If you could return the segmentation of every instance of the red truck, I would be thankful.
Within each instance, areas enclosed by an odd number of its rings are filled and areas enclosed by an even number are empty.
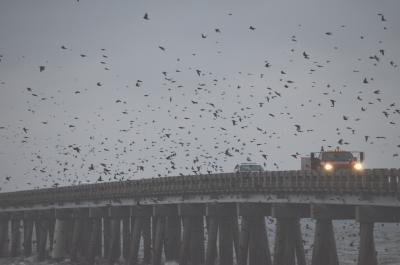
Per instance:
[[[364,152],[354,151],[346,151],[337,149],[330,151],[312,152],[310,157],[301,157],[301,170],[312,170],[333,171],[345,169],[359,171],[363,170]]]

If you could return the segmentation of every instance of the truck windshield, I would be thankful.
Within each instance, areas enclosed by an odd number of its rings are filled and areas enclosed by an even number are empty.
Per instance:
[[[353,156],[352,153],[348,152],[325,152],[321,154],[322,156],[322,161],[349,161],[353,160]]]
[[[238,171],[263,171],[263,168],[259,165],[240,165],[240,170]]]

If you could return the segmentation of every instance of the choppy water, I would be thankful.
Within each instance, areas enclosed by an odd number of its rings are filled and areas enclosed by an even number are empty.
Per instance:
[[[382,223],[376,223],[374,229],[375,246],[378,254],[378,264],[383,265],[400,265],[400,224]],[[336,243],[340,265],[353,265],[357,263],[359,244],[359,224],[353,220],[349,221],[333,221],[336,240]],[[304,247],[307,260],[310,265],[314,238],[314,233],[315,221],[311,219],[302,219],[301,223],[303,240],[305,241]],[[70,265],[70,261],[58,262],[52,261],[36,262],[34,257],[28,258],[6,258],[0,259],[0,265],[57,265]],[[271,254],[273,251],[275,232],[275,219],[271,218],[266,218],[266,223]]]

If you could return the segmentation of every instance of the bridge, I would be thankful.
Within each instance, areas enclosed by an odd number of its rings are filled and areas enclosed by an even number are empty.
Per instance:
[[[377,265],[377,257],[374,242],[373,230],[375,222],[400,222],[400,169],[368,169],[361,172],[343,171],[328,173],[316,171],[280,171],[231,173],[157,178],[22,191],[0,193],[0,256],[37,255],[38,260],[49,258],[59,259],[70,258],[74,261],[93,265],[96,259],[103,258],[110,264],[123,259],[126,265],[141,264],[161,265],[163,261],[174,261],[182,265],[216,265],[265,265],[306,265],[306,261],[300,225],[300,218],[312,218],[316,220],[314,242],[311,265],[339,265],[332,220],[355,219],[360,225],[360,245],[357,265]],[[276,232],[273,252],[268,244],[265,216],[276,218]]]

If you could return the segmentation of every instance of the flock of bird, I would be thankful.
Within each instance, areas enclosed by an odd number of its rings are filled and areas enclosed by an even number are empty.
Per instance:
[[[18,127],[0,122],[0,141],[17,142],[27,147],[26,155],[33,166],[25,176],[33,176],[25,179],[27,185],[36,188],[64,185],[77,185],[84,182],[120,181],[139,177],[150,168],[157,176],[222,172],[224,163],[244,157],[246,161],[263,161],[265,167],[280,169],[279,161],[271,157],[270,142],[284,143],[283,131],[287,131],[294,136],[319,132],[319,128],[313,128],[296,120],[295,113],[290,112],[285,100],[292,91],[302,89],[293,79],[289,78],[289,71],[275,65],[273,61],[262,59],[259,64],[259,73],[238,72],[239,76],[253,77],[258,80],[264,80],[269,72],[279,77],[279,87],[239,84],[204,69],[183,65],[171,71],[162,71],[160,75],[165,93],[158,95],[149,89],[144,78],[137,79],[126,88],[138,90],[137,94],[142,93],[144,108],[133,106],[130,99],[118,95],[108,100],[118,111],[118,117],[106,118],[107,106],[94,111],[95,119],[86,119],[73,115],[63,121],[62,131],[67,135],[82,131],[83,136],[89,131],[88,139],[66,144],[62,134],[56,134],[56,143],[51,142],[45,146],[39,146],[34,142],[38,137],[32,134],[32,128],[26,125]],[[325,138],[320,144],[329,147],[351,145],[343,134],[358,135],[367,144],[386,139],[386,135],[370,135],[360,132],[352,125],[362,118],[343,113],[338,104],[346,97],[340,89],[331,87],[330,83],[319,92],[325,100],[311,100],[298,104],[301,109],[310,103],[316,110],[310,119],[317,119],[323,115],[318,108],[326,107],[339,114],[346,126],[336,128],[337,143],[329,144]],[[385,102],[383,89],[373,87],[374,77],[363,76],[358,68],[352,71],[360,76],[359,85],[368,89],[359,91],[353,100],[365,117],[372,114],[367,110],[374,105],[388,126],[396,127],[400,111],[397,102]],[[21,88],[22,94],[27,97],[27,111],[34,116],[41,104],[52,104],[59,108],[63,107],[59,89],[50,95],[33,86]],[[314,75],[323,68],[327,68],[332,60],[318,60],[311,50],[304,51],[293,48],[289,52],[299,56],[309,68],[308,74]],[[357,59],[378,66],[383,63],[396,70],[398,66],[395,60],[387,58],[387,53],[381,44],[374,53]],[[100,67],[109,72],[113,70],[111,64],[112,56],[106,47],[92,53],[99,53]],[[347,234],[338,234],[340,241],[350,237],[349,247],[353,247],[358,237],[354,223],[342,225]],[[75,56],[85,60],[92,55],[85,53],[77,53],[65,43],[58,48],[69,56]],[[274,119],[290,121],[290,128],[272,128],[260,125]],[[214,38],[216,34],[224,34],[223,28],[215,27],[211,32],[199,32],[199,41]],[[179,77],[180,72],[199,80],[195,88],[187,88]],[[113,128],[118,136],[98,134],[98,125],[104,123]],[[304,238],[312,243],[312,229],[309,224],[303,224]],[[44,118],[39,124],[46,127],[59,117],[55,115]],[[1,186],[9,185],[17,177],[6,174],[2,180]],[[387,18],[379,12],[377,22],[383,23],[382,30],[387,30]],[[158,43],[154,48],[156,52],[168,53],[170,48]],[[71,92],[76,96],[91,93],[89,89],[75,89]],[[94,88],[107,88],[106,81],[93,81]],[[267,218],[268,233],[273,234],[274,219]],[[37,65],[39,74],[45,73],[52,65]],[[57,155],[53,160],[45,155],[47,149],[55,150]],[[298,159],[302,154],[293,150],[287,159]],[[323,37],[334,38],[336,32],[329,31],[320,33]],[[288,42],[295,44],[300,41],[297,35],[291,35]],[[247,30],[255,34],[260,26],[249,25]],[[150,23],[153,17],[146,12],[141,19]],[[264,122],[255,122],[260,113],[264,113]],[[0,63],[7,63],[6,55],[0,53]],[[159,120],[153,118],[154,113],[161,113]],[[8,85],[0,80],[1,87]],[[254,95],[245,91],[257,91]],[[152,155],[140,157],[146,152]],[[176,58],[176,62],[181,63],[181,58]],[[86,124],[82,130],[82,120]],[[279,144],[273,148],[283,148]],[[319,85],[314,81],[312,87]],[[399,157],[397,152],[391,156]],[[341,24],[341,30],[347,27]]]
[[[146,85],[146,80],[137,78],[132,87],[143,93],[143,97],[151,101],[142,108],[133,108],[129,98],[118,97],[111,100],[120,110],[120,116],[112,118],[121,128],[116,129],[120,137],[96,136],[96,124],[105,122],[104,114],[108,109],[100,109],[95,112],[97,121],[86,120],[93,132],[86,143],[57,144],[51,148],[57,151],[58,155],[54,166],[48,162],[48,158],[44,158],[41,149],[26,154],[34,165],[32,169],[37,179],[28,180],[28,184],[34,187],[53,186],[95,181],[99,182],[121,180],[136,178],[149,167],[159,177],[167,175],[212,173],[224,171],[223,164],[227,161],[243,157],[248,161],[260,160],[272,169],[279,169],[279,161],[274,161],[266,147],[272,142],[283,142],[281,128],[267,128],[254,121],[259,113],[263,113],[270,119],[294,120],[295,114],[288,111],[288,106],[284,103],[291,90],[302,89],[289,76],[288,71],[275,66],[271,60],[264,60],[260,65],[260,74],[239,72],[240,76],[252,76],[256,79],[263,80],[267,72],[275,73],[279,78],[280,87],[260,87],[253,85],[234,84],[226,77],[221,77],[209,71],[191,66],[187,66],[160,73],[166,93],[156,96]],[[380,103],[382,116],[391,125],[395,126],[400,110],[396,102],[385,103],[380,89],[371,89],[372,85],[363,91],[359,91],[354,101],[360,105],[360,111],[367,113],[368,106]],[[38,88],[26,87],[23,91],[24,96],[29,96],[27,111],[35,115],[35,107],[50,101],[59,106],[56,95],[47,95]],[[343,96],[341,89],[332,88],[330,84],[326,84],[326,88],[321,92],[326,101],[315,102],[311,99],[307,102],[299,104],[302,109],[307,104],[335,109]],[[25,145],[34,144],[29,126],[21,126],[20,132],[15,132],[11,125],[0,124],[0,136],[3,141],[10,141],[11,136],[18,137],[21,143]],[[335,133],[339,136],[337,143],[327,144],[325,139],[320,143],[332,148],[336,145],[351,145],[343,136],[345,131],[354,135],[360,133],[350,124],[361,119],[347,114],[341,114],[343,121],[348,122],[344,128],[337,128]],[[331,60],[319,60],[313,56],[312,50],[300,51],[293,48],[289,51],[294,54],[298,53],[307,66],[311,65],[308,74],[314,74],[331,63]],[[394,60],[388,59],[384,48],[380,47],[374,53],[358,60],[366,60],[376,66],[384,62],[394,69],[399,69]],[[293,136],[315,132],[318,128],[311,128],[298,122],[291,122]],[[107,49],[102,48],[96,53],[100,53],[100,64],[105,71],[113,71],[109,62],[112,58]],[[64,120],[65,134],[79,132],[80,117],[75,116],[71,121]],[[179,80],[179,73],[187,73],[200,80],[194,89],[185,88],[183,80]],[[76,53],[65,44],[60,46],[60,50],[70,56],[79,56],[83,61],[92,55],[84,53]],[[216,27],[212,33],[199,32],[199,41],[212,38],[216,34],[224,34],[223,29]],[[361,135],[366,143],[372,144],[379,139],[386,139],[385,135],[365,135]],[[163,118],[149,120],[147,114],[156,112],[168,117],[167,127]],[[153,151],[150,157],[137,158],[134,162],[130,158],[131,154],[149,153],[149,149]],[[359,85],[367,86],[374,81],[374,77],[362,76]],[[378,14],[378,23],[383,23],[383,30],[387,30],[387,21],[383,14]],[[38,65],[38,73],[46,72],[51,65]],[[72,91],[75,96],[91,92],[86,89]],[[95,161],[98,153],[108,153],[107,158]],[[151,23],[151,14],[145,13],[142,18],[145,22]],[[168,53],[168,47],[157,45],[160,53]],[[295,151],[287,156],[296,159],[303,155]],[[333,39],[335,32],[329,31],[320,34]],[[297,35],[291,35],[288,42],[299,43]],[[247,93],[246,98],[242,96],[245,90],[258,90],[257,94]],[[104,81],[95,81],[94,87],[105,87]],[[249,24],[248,30],[257,34],[257,27]],[[11,181],[13,176],[4,176],[3,185]],[[157,137],[145,136],[148,130],[156,133]],[[324,115],[317,110],[311,117],[316,118]],[[48,126],[51,120],[41,121],[41,125]],[[0,63],[5,63],[5,55],[0,55]],[[207,135],[206,143],[200,140],[203,134]],[[185,164],[176,161],[177,157],[186,160]],[[274,103],[282,106],[278,108],[268,106]],[[225,101],[231,102],[232,106],[223,105]],[[64,135],[58,134],[56,138],[60,140]],[[251,136],[245,139],[242,132]],[[176,58],[177,63],[181,62],[181,58]],[[394,153],[392,157],[397,157],[399,153]],[[251,104],[243,103],[250,99]],[[355,68],[353,73],[360,73]],[[248,151],[256,149],[257,153]],[[36,182],[44,182],[37,186]],[[313,81],[313,87],[318,85]],[[281,149],[280,143],[276,148]]]

